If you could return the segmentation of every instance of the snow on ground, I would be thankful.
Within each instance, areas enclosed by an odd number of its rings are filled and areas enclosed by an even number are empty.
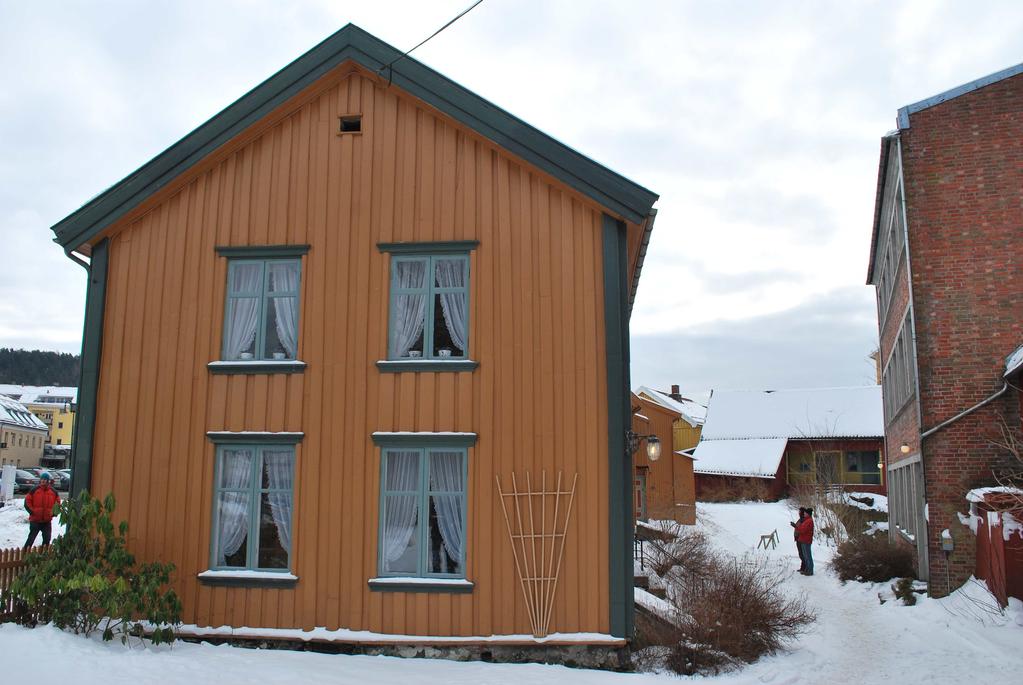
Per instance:
[[[7,502],[5,506],[0,507],[0,549],[5,549],[23,546],[29,532],[28,513],[24,507],[24,497],[18,497],[13,500]],[[52,536],[63,535],[63,525],[55,518],[52,524]],[[37,536],[35,545],[39,546],[41,542],[41,536]]]
[[[318,654],[283,650],[257,650],[204,644],[176,643],[168,647],[126,649],[118,643],[106,643],[67,634],[49,626],[31,630],[5,623],[0,626],[0,659],[3,682],[27,682],[40,675],[39,659],[9,658],[18,655],[46,654],[46,672],[72,674],[75,684],[137,685],[141,683],[165,685],[278,684],[327,685],[412,685],[418,683],[443,683],[447,685],[520,685],[524,683],[539,685],[665,685],[678,680],[666,676],[625,674],[533,664],[488,664],[480,662],[461,663],[441,660]]]
[[[1023,666],[1023,604],[1015,599],[1003,615],[982,584],[973,580],[948,598],[937,600],[921,596],[912,608],[895,601],[879,603],[878,592],[890,596],[889,584],[841,583],[826,567],[835,550],[815,543],[813,550],[816,572],[812,578],[798,575],[799,560],[788,523],[796,518],[790,505],[783,503],[699,504],[697,525],[720,547],[735,554],[752,553],[766,556],[770,562],[791,570],[785,590],[803,598],[817,611],[818,620],[786,653],[768,657],[739,672],[706,680],[729,685],[772,683],[778,685],[845,684],[868,685],[892,682],[908,685],[919,683],[1017,682]],[[775,550],[755,550],[759,537],[777,529],[782,542]]]
[[[943,601],[921,597],[917,605],[909,608],[894,600],[880,605],[877,594],[891,595],[888,584],[841,584],[825,567],[834,550],[815,544],[816,576],[797,575],[798,559],[788,523],[795,518],[792,508],[784,503],[699,504],[698,525],[720,549],[736,554],[757,554],[788,573],[784,591],[803,597],[818,612],[818,620],[787,652],[769,657],[735,673],[697,679],[708,685],[845,685],[989,682],[1017,682],[1023,666],[1023,603],[1015,600],[1006,613],[998,612],[982,584],[973,581]],[[619,674],[543,665],[464,663],[437,660],[335,655],[180,643],[167,647],[126,649],[118,644],[66,634],[49,626],[31,630],[8,624],[0,626],[0,669],[6,682],[23,682],[38,675],[39,660],[12,658],[24,654],[48,654],[47,668],[73,672],[76,683],[112,685],[146,683],[197,685],[228,683],[276,683],[385,685],[419,683],[517,685],[524,683],[571,685],[666,685],[680,680],[668,674]],[[777,530],[782,543],[775,549],[755,550],[759,537]],[[0,534],[9,535],[8,512],[0,511]],[[646,603],[663,607],[656,597],[649,596]],[[19,538],[27,525],[15,526]]]

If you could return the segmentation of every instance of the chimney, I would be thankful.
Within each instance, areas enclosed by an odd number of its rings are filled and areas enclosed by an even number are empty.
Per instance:
[[[681,402],[683,398],[681,397],[680,392],[680,386],[676,384],[671,384],[671,391],[669,395],[674,400]]]

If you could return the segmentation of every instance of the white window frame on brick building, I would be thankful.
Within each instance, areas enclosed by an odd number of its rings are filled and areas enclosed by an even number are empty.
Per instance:
[[[877,262],[881,267],[877,269],[876,286],[880,324],[882,329],[888,317],[896,283],[896,277],[906,249],[906,233],[904,197],[900,155],[896,155],[896,162],[889,170],[892,183],[886,183],[886,187],[895,189],[885,199],[882,210],[881,223],[884,229],[881,235]]]
[[[915,352],[911,332],[911,311],[908,307],[904,314],[893,347],[882,373],[882,390],[886,425],[890,424],[895,417],[915,394],[917,380],[916,375]]]

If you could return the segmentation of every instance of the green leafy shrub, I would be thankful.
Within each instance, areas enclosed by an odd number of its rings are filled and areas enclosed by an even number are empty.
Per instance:
[[[104,641],[119,637],[123,644],[131,637],[142,637],[145,620],[155,627],[150,635],[153,644],[174,641],[174,625],[180,623],[181,603],[173,590],[164,589],[174,568],[172,564],[156,562],[138,565],[126,545],[127,521],[115,526],[112,519],[115,501],[111,494],[101,501],[85,492],[62,503],[58,509],[60,520],[66,527],[66,534],[55,539],[49,549],[30,554],[26,560],[26,568],[15,580],[7,593],[14,606],[14,620],[24,625],[51,622],[59,628],[86,635],[101,629]]]
[[[886,536],[856,536],[839,545],[832,562],[832,566],[842,581],[854,580],[864,582],[882,582],[901,577],[915,577],[913,566],[914,554],[910,547],[890,543]]]

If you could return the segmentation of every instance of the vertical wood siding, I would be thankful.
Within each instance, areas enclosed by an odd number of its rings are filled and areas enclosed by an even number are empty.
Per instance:
[[[326,77],[315,92],[246,143],[207,163],[140,216],[130,217],[110,231],[109,279],[91,490],[117,496],[118,514],[129,521],[131,545],[142,558],[173,561],[177,566],[174,584],[184,603],[183,621],[206,626],[323,627],[425,635],[482,635],[530,632],[493,477],[545,469],[580,475],[551,630],[608,632],[607,446],[598,427],[607,423],[600,215],[597,207],[410,97],[358,73]],[[372,431],[473,431],[480,437],[469,453],[467,576],[477,587],[468,595],[369,592],[366,580],[376,575],[380,451],[371,442]],[[297,449],[292,570],[301,578],[294,589],[244,589],[199,585],[195,575],[208,567],[214,448],[205,436],[207,430],[304,431]],[[479,240],[470,258],[470,354],[480,365],[473,373],[380,373],[374,363],[386,357],[389,262],[377,241]],[[302,265],[299,357],[309,365],[303,375],[211,375],[205,366],[220,354],[227,262],[215,254],[215,245],[310,244]],[[337,135],[338,115],[362,113],[361,135]]]
[[[695,524],[695,483],[692,458],[675,454],[674,434],[679,417],[659,405],[632,394],[631,400],[634,411],[632,419],[632,430],[639,433],[657,435],[661,442],[662,450],[660,458],[652,463],[646,455],[646,442],[634,454],[634,469],[646,469],[647,507],[649,519],[672,519],[684,524]]]

